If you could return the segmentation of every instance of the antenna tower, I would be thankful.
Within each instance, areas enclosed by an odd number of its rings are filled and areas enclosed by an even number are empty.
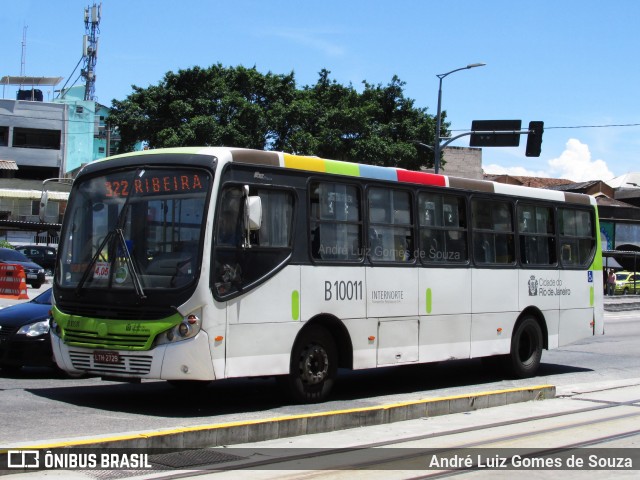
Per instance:
[[[21,65],[20,76],[23,77],[25,76],[26,58],[26,42],[27,30],[28,26],[25,25],[23,28],[22,50],[21,53]]]
[[[84,64],[80,74],[85,80],[85,93],[84,100],[95,100],[95,82],[96,78],[95,69],[97,61],[98,45],[99,24],[101,17],[101,4],[97,5],[94,3],[92,7],[85,8],[84,12],[85,34],[83,38],[83,56]]]

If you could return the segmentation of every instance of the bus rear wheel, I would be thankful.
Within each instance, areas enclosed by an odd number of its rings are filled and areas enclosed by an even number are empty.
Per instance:
[[[334,339],[325,328],[318,326],[312,326],[301,333],[294,346],[291,359],[290,372],[287,380],[290,393],[295,401],[301,403],[311,403],[320,402],[326,399],[332,388],[337,374],[337,349]]]
[[[533,376],[537,372],[541,359],[543,344],[542,331],[538,323],[535,318],[529,316],[522,319],[516,326],[511,341],[511,353],[507,358],[511,373],[517,378],[527,378]]]

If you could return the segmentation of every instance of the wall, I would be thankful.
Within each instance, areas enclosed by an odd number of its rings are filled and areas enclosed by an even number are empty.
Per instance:
[[[446,147],[444,150],[444,159],[447,163],[441,169],[440,173],[445,175],[479,180],[483,180],[482,159],[482,149],[478,148],[462,147]]]

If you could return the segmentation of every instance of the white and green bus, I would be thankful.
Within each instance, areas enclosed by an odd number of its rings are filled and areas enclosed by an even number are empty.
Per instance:
[[[173,383],[202,382],[236,377],[281,376],[298,402],[325,400],[340,368],[357,369],[494,356],[517,377],[535,376],[543,349],[557,348],[588,336],[603,333],[602,264],[596,203],[590,196],[267,151],[208,147],[152,150],[117,156],[85,165],[74,182],[62,228],[54,284],[52,339],[57,364],[66,371],[123,379],[164,379]]]

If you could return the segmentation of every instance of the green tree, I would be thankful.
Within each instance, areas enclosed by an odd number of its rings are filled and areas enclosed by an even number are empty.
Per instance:
[[[133,92],[124,101],[112,101],[111,123],[118,128],[121,138],[120,151],[130,151],[139,141],[146,141],[151,148],[204,145],[232,146],[282,151],[364,163],[413,169],[433,165],[433,153],[416,148],[414,141],[432,145],[436,123],[425,108],[415,108],[413,100],[404,96],[404,83],[396,75],[388,85],[373,85],[363,81],[363,90],[360,94],[352,85],[344,86],[329,78],[330,72],[322,69],[315,85],[297,89],[294,75],[261,74],[255,68],[235,67],[226,68],[218,64],[207,68],[198,67],[167,73],[159,84],[145,89],[133,86]],[[443,132],[445,136],[447,124],[443,124]]]
[[[286,75],[261,74],[254,68],[225,68],[218,64],[207,68],[196,67],[174,73],[169,71],[159,84],[143,89],[133,85],[133,93],[123,101],[113,100],[110,121],[119,131],[121,139],[120,151],[131,151],[137,142],[146,141],[151,148],[204,145],[237,146],[264,149],[279,135],[278,127],[285,112],[287,103],[292,101],[295,93],[295,83],[293,73]]]

